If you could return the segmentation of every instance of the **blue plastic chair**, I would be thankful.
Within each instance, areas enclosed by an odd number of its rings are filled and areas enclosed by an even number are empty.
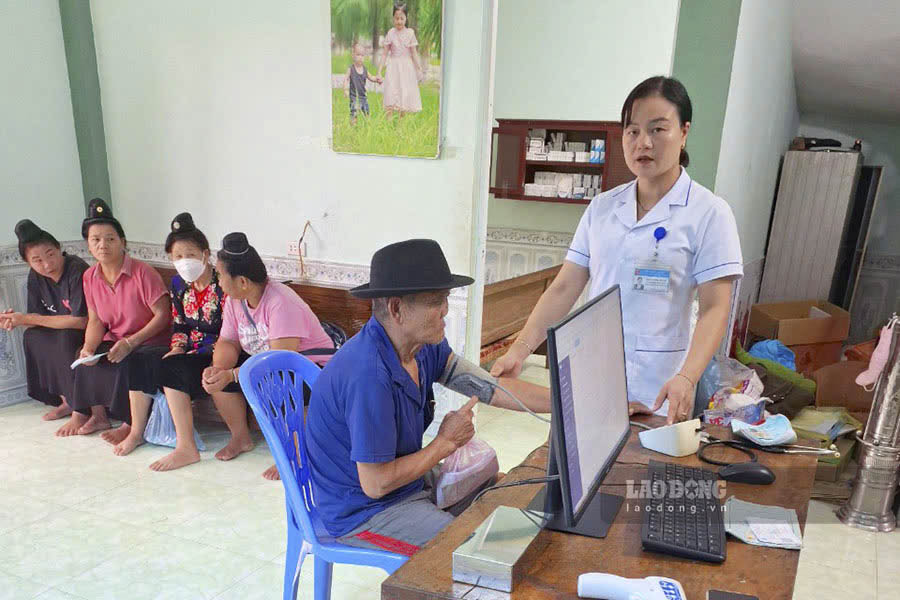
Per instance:
[[[242,366],[239,373],[239,381],[244,394],[253,411],[274,458],[285,490],[287,519],[287,544],[283,594],[284,600],[296,599],[301,565],[307,553],[314,555],[314,600],[330,600],[333,564],[338,563],[378,567],[391,574],[406,562],[406,556],[379,550],[360,549],[335,542],[327,533],[317,514],[305,440],[303,404],[304,384],[311,388],[321,370],[310,360],[296,352],[276,350],[261,353],[250,358]]]

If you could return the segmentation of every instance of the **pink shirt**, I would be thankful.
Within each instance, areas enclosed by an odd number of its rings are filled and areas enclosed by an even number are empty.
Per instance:
[[[242,349],[247,353],[253,355],[270,349],[270,341],[282,338],[299,338],[298,353],[314,348],[334,348],[333,343],[322,327],[317,317],[303,299],[282,282],[268,281],[258,306],[250,308],[246,301],[226,297],[220,338],[239,342]],[[326,364],[332,355],[308,356],[319,365]]]
[[[96,313],[107,329],[104,340],[114,342],[138,332],[154,317],[150,307],[162,297],[168,293],[161,277],[157,271],[143,262],[126,255],[121,271],[113,285],[109,285],[102,273],[99,262],[83,273],[83,286],[85,298],[89,309]],[[168,346],[171,330],[167,327],[160,334],[144,342],[144,345],[155,345]]]

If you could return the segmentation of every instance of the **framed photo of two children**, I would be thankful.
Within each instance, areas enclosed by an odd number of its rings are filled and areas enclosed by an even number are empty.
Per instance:
[[[333,149],[337,152],[437,159],[439,152],[442,70],[443,0],[331,0],[331,82]]]

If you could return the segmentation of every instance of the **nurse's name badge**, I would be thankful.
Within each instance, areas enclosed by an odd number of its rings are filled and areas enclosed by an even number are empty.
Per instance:
[[[668,294],[671,271],[670,267],[658,260],[660,241],[666,237],[667,231],[664,227],[659,227],[654,230],[653,235],[655,242],[653,254],[647,262],[635,264],[632,290],[639,292],[663,295]]]
[[[664,295],[669,293],[670,276],[671,272],[668,266],[658,263],[648,263],[646,264],[636,264],[633,273],[633,290],[639,292]]]

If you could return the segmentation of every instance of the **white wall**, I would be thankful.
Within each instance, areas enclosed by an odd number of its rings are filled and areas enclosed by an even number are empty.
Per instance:
[[[876,208],[872,216],[869,234],[868,251],[873,253],[900,255],[900,177],[900,123],[882,123],[848,119],[837,116],[803,114],[801,118],[798,135],[810,137],[823,137],[836,139],[842,142],[844,147],[851,147],[857,137],[863,140],[864,165],[876,165],[884,167]]]
[[[622,103],[630,90],[648,76],[670,73],[680,4],[679,0],[561,0],[554,2],[543,0],[499,0],[497,63],[494,100],[496,118],[520,118],[618,120]]]
[[[57,0],[0,0],[0,81],[0,181],[3,187],[0,205],[0,244],[16,242],[12,227],[20,219],[29,218],[61,240],[80,237],[80,223],[85,215],[71,101],[58,4]]]
[[[574,234],[586,205],[542,202],[520,201],[495,197],[491,194],[489,202],[488,227],[492,227]]]
[[[471,10],[467,1],[445,0],[445,21],[442,155],[439,161],[338,155],[327,148],[331,131],[329,0],[277,1],[209,0],[186,3],[180,0],[93,0],[92,7],[114,207],[133,240],[162,241],[174,214],[187,209],[215,245],[228,231],[243,230],[262,254],[286,255],[288,241],[296,239],[307,219],[313,219],[313,230],[307,234],[309,258],[368,265],[373,251],[386,243],[409,237],[432,237],[441,242],[452,268],[465,273],[470,269],[476,105],[484,101],[470,78],[481,56],[483,11]]]
[[[716,179],[715,192],[730,203],[736,217],[745,264],[763,257],[779,162],[796,133],[799,120],[791,55],[791,7],[788,0],[744,0],[741,7]]]
[[[494,112],[495,118],[519,118],[618,121],[622,103],[629,92],[637,83],[650,76],[671,73],[679,7],[679,0],[561,0],[557,2],[542,0],[499,0],[499,7]],[[580,205],[564,205],[491,198],[488,221],[489,226],[573,233],[585,207]]]

